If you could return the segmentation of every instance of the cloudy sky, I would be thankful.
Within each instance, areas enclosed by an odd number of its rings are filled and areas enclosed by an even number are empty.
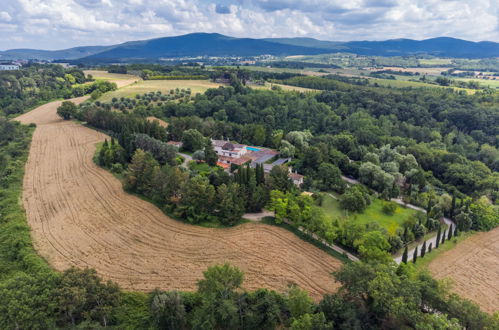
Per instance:
[[[499,1],[494,0],[276,0],[71,0],[0,0],[0,50],[19,48],[59,49],[82,45],[108,45],[126,41],[176,35],[194,32],[215,32],[238,37],[282,37],[305,36],[328,40],[381,40],[393,38],[406,38],[421,39],[439,36],[449,36],[477,41],[484,40],[499,41]]]

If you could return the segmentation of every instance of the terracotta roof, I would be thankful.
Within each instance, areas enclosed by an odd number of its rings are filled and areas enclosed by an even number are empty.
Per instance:
[[[289,173],[288,175],[291,179],[296,181],[301,180],[304,176],[300,174],[296,173]]]
[[[232,162],[231,160],[230,162],[235,164],[238,165],[242,165],[250,161],[251,161],[251,159],[247,157],[242,157],[238,158],[233,158]]]
[[[225,163],[219,162],[215,163],[218,165],[216,166],[219,166],[225,169],[227,169],[231,166],[230,165]]]

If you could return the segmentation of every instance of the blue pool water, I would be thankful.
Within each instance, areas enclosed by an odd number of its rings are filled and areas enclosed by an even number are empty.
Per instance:
[[[259,148],[251,147],[250,148],[248,145],[247,150],[254,151],[259,151],[260,149]]]

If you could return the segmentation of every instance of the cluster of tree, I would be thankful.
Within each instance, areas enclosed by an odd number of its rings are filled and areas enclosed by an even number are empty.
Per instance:
[[[165,141],[167,136],[166,129],[159,124],[158,121],[150,121],[136,114],[126,114],[105,109],[90,103],[83,103],[79,108],[74,117],[79,120],[83,121],[92,126],[105,131],[117,139],[119,143],[124,149],[126,153],[126,158],[128,161],[135,150],[134,140],[135,140],[134,134],[143,133],[156,140]]]
[[[97,161],[100,166],[107,167],[112,169],[116,172],[121,172],[126,162],[126,157],[125,150],[117,143],[116,143],[114,138],[111,138],[110,144],[106,139],[102,145],[98,153],[98,157]]]
[[[205,175],[177,167],[170,163],[160,164],[151,153],[137,148],[130,162],[126,174],[126,188],[152,199],[166,211],[172,213],[177,217],[194,224],[205,222],[219,222],[224,225],[233,225],[239,221],[245,212],[259,212],[268,202],[269,191],[276,188],[286,192],[294,188],[293,184],[289,178],[287,169],[283,167],[274,167],[266,179],[261,164],[255,168],[247,166],[238,167],[233,177],[220,168],[215,168],[209,173]],[[206,146],[205,150],[209,150],[210,141]]]
[[[87,79],[82,71],[74,68],[66,69],[59,65],[44,65],[34,64],[27,66],[23,66],[20,70],[0,72],[0,108],[2,113],[6,115],[10,115],[22,113],[28,109],[37,105],[43,102],[59,98],[69,98],[75,95],[72,86],[85,83]]]
[[[109,91],[113,91],[117,89],[116,83],[107,81],[98,80],[92,83],[84,84],[79,84],[72,87],[71,93],[71,97],[77,97],[89,94],[91,94],[92,99],[95,100],[99,98],[104,93]]]

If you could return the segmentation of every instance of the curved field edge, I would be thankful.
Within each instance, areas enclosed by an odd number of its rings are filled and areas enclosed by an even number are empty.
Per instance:
[[[25,165],[28,157],[32,136],[35,129],[36,128],[24,125],[19,125],[18,128],[24,135],[18,149],[18,156],[12,160],[15,166],[10,166],[11,173],[10,173],[7,184],[0,186],[0,281],[7,279],[17,272],[38,273],[52,270],[46,261],[38,255],[33,246],[30,233],[30,228],[27,222],[25,210],[21,201],[23,181],[25,170]]]
[[[157,287],[162,289],[188,291],[195,290],[203,272],[210,265],[228,262],[240,268],[246,274],[245,289],[268,288],[283,292],[291,282],[310,292],[318,301],[324,293],[336,291],[337,286],[330,273],[341,266],[341,262],[308,243],[304,242],[286,230],[262,224],[250,224],[224,229],[202,228],[180,223],[167,217],[156,207],[124,192],[121,183],[110,173],[96,166],[92,160],[96,143],[104,140],[104,134],[72,122],[62,121],[55,113],[58,102],[42,107],[23,116],[20,120],[26,123],[33,122],[38,124],[33,140],[25,178],[25,189],[23,199],[28,213],[28,222],[33,228],[34,245],[39,253],[57,270],[63,270],[71,266],[95,268],[101,277],[115,281],[127,290],[149,291]]]
[[[487,232],[482,232],[471,235],[440,254],[428,263],[428,268],[433,276],[438,279],[449,278],[453,281],[452,290],[460,295],[473,301],[479,305],[485,311],[491,313],[497,312],[499,308],[499,227]]]

